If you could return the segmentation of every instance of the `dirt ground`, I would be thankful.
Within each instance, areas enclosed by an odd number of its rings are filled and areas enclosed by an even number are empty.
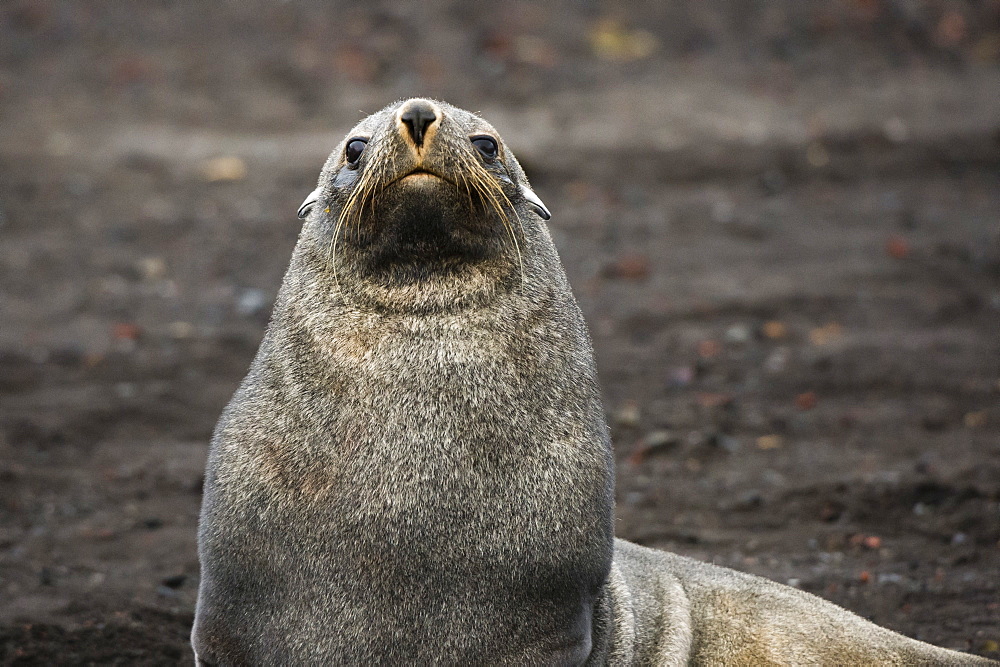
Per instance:
[[[328,152],[359,117],[401,97],[428,94],[483,113],[512,145],[554,216],[550,226],[593,336],[618,463],[618,535],[798,586],[896,630],[940,645],[1000,658],[1000,121],[1000,3],[988,2],[811,1],[626,3],[366,3],[97,3],[18,0],[0,5],[0,659],[3,664],[185,664],[198,579],[195,533],[208,438],[258,344],[299,227],[294,214]]]

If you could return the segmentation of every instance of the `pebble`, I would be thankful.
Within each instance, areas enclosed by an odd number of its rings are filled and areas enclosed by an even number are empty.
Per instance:
[[[785,347],[779,347],[768,356],[764,363],[764,367],[767,372],[774,374],[783,371],[787,366],[790,356],[790,350]]]
[[[778,449],[782,447],[784,443],[783,438],[779,435],[771,434],[758,437],[755,441],[757,448],[763,450],[769,450]]]
[[[194,335],[195,327],[190,322],[182,321],[176,321],[168,324],[168,330],[171,337],[178,340],[189,339]]]
[[[247,174],[247,167],[243,160],[234,156],[225,156],[207,160],[201,164],[201,170],[202,178],[208,182],[222,182],[243,180]]]
[[[812,329],[809,333],[809,339],[812,344],[816,346],[823,346],[828,345],[842,337],[843,333],[843,327],[838,323],[832,322],[825,325]]]
[[[715,437],[714,442],[717,447],[729,454],[733,454],[739,451],[741,447],[741,443],[738,438],[724,434],[719,434]]]
[[[266,308],[269,302],[267,295],[264,291],[258,288],[246,288],[239,293],[237,300],[236,307],[238,313],[244,316],[249,316],[257,314]]]
[[[115,384],[114,389],[115,393],[119,398],[128,399],[135,397],[137,393],[137,389],[135,384],[130,382],[120,382]]]
[[[167,265],[165,260],[161,257],[149,256],[151,257],[145,257],[139,260],[137,268],[145,280],[158,280],[164,277],[167,272]]]
[[[736,500],[732,509],[743,510],[749,510],[758,508],[763,505],[764,499],[760,491],[756,489],[752,489],[741,494]]]
[[[782,487],[787,485],[787,478],[776,470],[770,469],[765,469],[762,474],[763,479],[769,486]]]
[[[631,427],[635,427],[641,421],[641,411],[639,405],[634,401],[625,401],[614,413],[613,418],[615,423],[620,426]]]
[[[687,387],[694,380],[695,374],[695,369],[690,366],[682,366],[671,369],[668,374],[667,384],[671,388],[679,389]]]
[[[761,187],[767,194],[772,195],[778,194],[788,186],[788,180],[782,172],[776,169],[772,169],[764,173],[761,179]]]
[[[809,165],[815,168],[822,168],[829,164],[830,160],[830,156],[828,151],[819,141],[809,144],[806,151],[806,158]]]
[[[751,328],[743,324],[736,324],[729,327],[724,334],[725,340],[730,343],[739,344],[745,344],[750,340],[752,333]]]
[[[886,138],[895,143],[904,143],[909,137],[909,128],[904,120],[897,116],[893,116],[885,121],[883,125],[883,132]]]
[[[780,321],[772,320],[764,323],[762,327],[762,332],[768,339],[780,339],[785,338],[788,334],[788,329],[786,324]]]
[[[665,429],[657,429],[645,434],[642,439],[642,446],[648,449],[662,448],[671,445],[677,444],[681,441],[673,432]]]
[[[818,395],[814,392],[811,391],[798,394],[795,398],[795,404],[798,409],[804,411],[810,410],[816,407],[818,403]]]
[[[728,225],[732,223],[736,220],[736,207],[734,203],[727,198],[720,198],[712,203],[711,208],[711,218],[716,224]]]
[[[636,505],[640,503],[644,498],[644,494],[636,491],[631,492],[627,493],[624,499],[626,505]]]
[[[965,414],[963,418],[963,422],[966,428],[974,429],[979,428],[985,425],[987,421],[987,411],[974,411]]]
[[[605,265],[601,272],[602,277],[609,279],[617,279],[637,282],[644,281],[650,276],[650,263],[647,256],[639,254],[624,255]]]

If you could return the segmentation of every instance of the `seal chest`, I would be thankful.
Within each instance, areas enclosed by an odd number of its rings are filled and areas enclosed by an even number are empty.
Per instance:
[[[612,464],[588,335],[543,221],[549,212],[531,189],[517,161],[492,127],[471,113],[432,100],[414,99],[390,106],[362,121],[332,153],[299,213],[305,222],[258,355],[216,428],[210,451],[199,540],[202,577],[192,642],[204,663],[347,663],[580,664],[591,654],[594,609],[610,568],[612,549]]]

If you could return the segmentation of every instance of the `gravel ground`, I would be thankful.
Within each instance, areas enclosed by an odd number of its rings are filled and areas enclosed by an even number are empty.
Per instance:
[[[1,664],[179,664],[192,659],[187,643],[198,579],[195,532],[208,437],[255,351],[298,230],[295,209],[312,186],[326,153],[359,117],[403,96],[428,94],[483,113],[515,149],[554,216],[551,229],[592,332],[617,455],[619,536],[800,586],[910,636],[1000,659],[1000,123],[1000,5],[994,2],[851,2],[497,3],[483,10],[441,0],[399,9],[394,3],[231,3],[206,11],[199,3],[86,4],[54,1],[14,1],[0,7],[0,604]]]

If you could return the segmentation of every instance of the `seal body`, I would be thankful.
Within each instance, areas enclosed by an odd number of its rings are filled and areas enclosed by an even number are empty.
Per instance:
[[[199,664],[724,665],[964,665],[990,662],[930,646],[884,630],[822,599],[776,583],[613,539],[613,463],[587,331],[543,222],[549,214],[493,128],[474,115],[439,102],[417,99],[394,104],[362,121],[333,152],[299,214],[306,219],[262,344],[246,378],[221,417],[210,446],[199,538],[202,573],[192,641]]]
[[[497,133],[473,115],[431,101],[417,100],[387,108],[365,121],[349,135],[367,140],[360,164],[352,168],[341,145],[327,164],[279,295],[270,325],[251,369],[217,425],[210,452],[199,541],[202,577],[193,641],[199,659],[208,664],[580,664],[591,654],[593,609],[610,567],[612,547],[612,463],[588,336],[547,232],[537,216],[521,170],[496,137],[497,155],[490,159],[469,138]],[[401,115],[415,107],[435,115],[418,144]],[[492,183],[470,181],[470,167]]]

